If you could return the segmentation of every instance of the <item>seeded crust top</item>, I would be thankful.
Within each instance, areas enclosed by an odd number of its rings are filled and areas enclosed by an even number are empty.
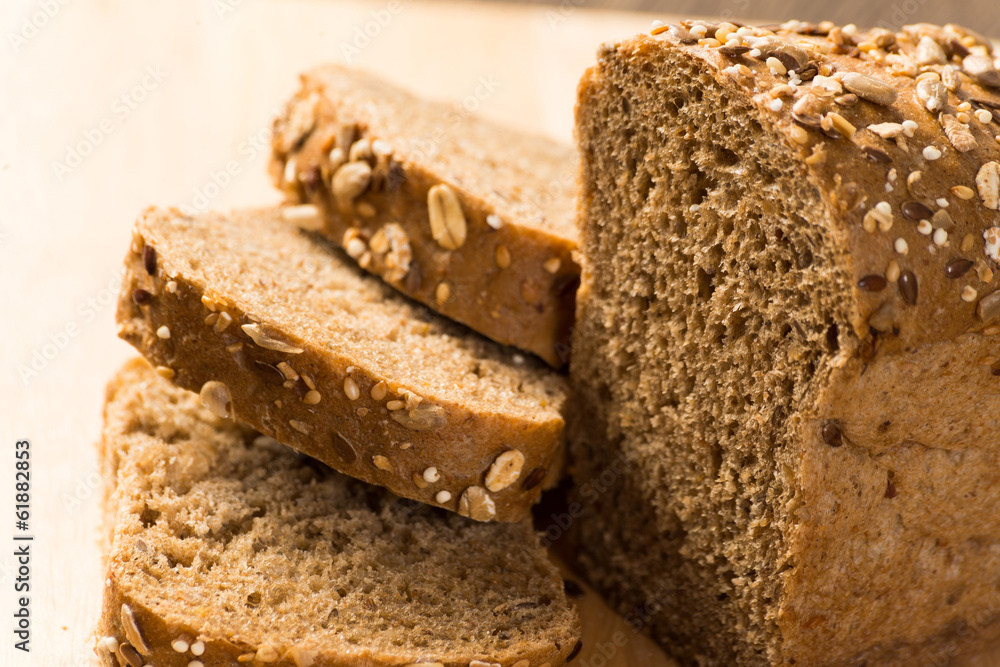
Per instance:
[[[650,34],[603,46],[598,59],[650,49],[680,49],[709,65],[717,82],[750,99],[779,136],[783,136],[800,159],[803,187],[817,188],[830,211],[834,234],[843,244],[843,261],[855,280],[853,324],[863,342],[862,354],[904,349],[999,325],[1000,299],[996,278],[1000,256],[1000,61],[990,41],[958,25],[910,24],[898,32],[792,21],[778,26],[757,27],[686,20],[677,26],[655,23]]]
[[[342,120],[356,123],[392,146],[394,159],[405,165],[418,164],[441,179],[478,197],[504,221],[519,224],[529,223],[535,229],[569,239],[576,239],[575,214],[576,172],[566,166],[576,164],[575,149],[544,137],[530,136],[484,119],[461,106],[427,101],[362,71],[337,65],[324,65],[302,75],[303,89],[318,91],[341,102],[340,107],[363,110],[358,118]],[[287,118],[277,133],[288,143],[305,136],[312,127],[300,126],[310,122],[307,115],[301,119]]]

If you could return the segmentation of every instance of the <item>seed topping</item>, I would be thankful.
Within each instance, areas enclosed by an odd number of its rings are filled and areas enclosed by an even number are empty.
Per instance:
[[[200,391],[200,397],[203,405],[220,418],[230,418],[231,394],[227,387],[224,383],[217,381],[209,381],[204,384]]]
[[[141,655],[149,655],[150,651],[140,632],[133,610],[128,604],[123,604],[120,611],[121,620],[124,632],[129,641]]]
[[[821,433],[824,441],[831,447],[840,447],[842,444],[842,434],[838,426],[832,422],[828,422],[823,425]]]
[[[462,247],[466,239],[467,231],[466,220],[459,201],[453,190],[447,184],[439,184],[430,188],[428,192],[428,210],[432,236],[441,247],[451,251]]]
[[[885,289],[887,285],[887,281],[883,276],[875,274],[865,276],[858,281],[858,286],[863,290],[869,292],[879,292]]]
[[[459,500],[458,512],[462,515],[477,521],[490,521],[495,517],[496,511],[495,504],[493,500],[483,488],[478,486],[469,486],[462,494]]]
[[[905,302],[911,305],[916,305],[918,294],[918,285],[916,275],[911,271],[907,270],[901,272],[898,282],[899,290]]]
[[[519,450],[509,450],[499,455],[487,472],[485,483],[487,489],[492,492],[499,492],[514,483],[519,477],[525,461],[524,455]]]
[[[945,269],[946,277],[950,279],[957,279],[963,276],[973,267],[974,263],[972,261],[963,258],[955,260],[946,265]]]

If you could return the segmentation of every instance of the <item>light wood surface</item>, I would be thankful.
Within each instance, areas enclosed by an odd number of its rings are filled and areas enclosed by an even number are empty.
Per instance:
[[[99,434],[104,383],[133,350],[114,336],[113,305],[133,218],[149,204],[185,204],[197,208],[276,203],[264,174],[270,117],[296,85],[296,73],[320,61],[350,59],[394,80],[505,122],[570,140],[575,83],[602,41],[647,29],[651,16],[590,12],[574,1],[548,7],[405,2],[339,3],[301,0],[177,0],[161,3],[102,0],[4,1],[0,14],[6,31],[0,54],[0,330],[0,475],[0,666],[87,667],[94,664],[88,638],[97,614],[103,579],[99,540],[100,488],[93,445]],[[31,654],[15,651],[9,630],[14,604],[13,450],[19,438],[32,442]],[[587,667],[664,666],[672,664],[588,592],[581,600],[585,621],[585,651],[575,664]]]

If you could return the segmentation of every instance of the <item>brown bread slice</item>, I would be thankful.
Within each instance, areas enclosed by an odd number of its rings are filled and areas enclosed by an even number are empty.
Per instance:
[[[571,373],[575,396],[571,439],[583,518],[575,523],[583,565],[605,593],[687,664],[876,665],[946,664],[953,655],[996,640],[1000,573],[1000,294],[998,290],[1000,84],[989,45],[961,27],[910,26],[897,33],[792,23],[777,32],[689,22],[685,26],[607,44],[579,87],[578,134],[584,162],[581,202],[582,277]]]
[[[107,667],[136,664],[175,667],[249,664],[282,667],[400,666],[415,663],[438,663],[452,667],[501,664],[562,665],[579,643],[579,622],[557,569],[548,560],[530,524],[482,524],[396,496],[343,475],[233,421],[220,418],[201,405],[198,396],[172,386],[142,360],[132,360],[108,385],[102,453],[104,474],[109,485],[108,522],[113,533],[96,650]]]
[[[551,140],[513,131],[455,107],[424,100],[364,72],[329,64],[302,75],[300,88],[274,126],[272,176],[293,202],[318,204],[324,215],[324,233],[370,271],[379,275],[405,294],[497,341],[535,353],[555,367],[566,362],[579,269],[572,256],[577,236],[574,222],[577,169],[576,151]],[[447,189],[455,198],[437,235],[431,229],[429,192]]]
[[[337,249],[285,222],[278,209],[185,217],[177,211],[153,209],[137,220],[119,304],[119,333],[180,386],[197,392],[221,414],[231,414],[262,432],[349,475],[385,487],[402,496],[461,512],[478,520],[517,521],[525,517],[543,489],[556,483],[562,468],[564,379],[537,361],[484,339],[408,300],[376,278],[365,275]]]

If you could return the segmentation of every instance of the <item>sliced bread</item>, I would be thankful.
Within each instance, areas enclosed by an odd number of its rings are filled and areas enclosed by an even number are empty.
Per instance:
[[[419,664],[459,667],[563,665],[579,648],[579,620],[556,567],[549,562],[529,524],[481,524],[395,495],[348,477],[201,406],[198,396],[170,385],[143,360],[131,361],[108,386],[102,449],[103,467],[110,488],[109,521],[113,533],[96,650],[106,667],[196,667],[246,664],[282,667],[374,667]]]
[[[579,88],[578,133],[584,163],[581,202],[582,279],[571,369],[575,397],[571,441],[582,516],[574,525],[583,565],[600,588],[686,664],[767,665],[932,665],[1000,638],[996,615],[1000,598],[1000,293],[998,287],[1000,248],[1000,81],[992,45],[959,26],[910,25],[897,32],[794,22],[772,29],[689,21],[603,46]]]
[[[401,496],[444,507],[479,520],[517,521],[523,519],[543,489],[555,483],[562,469],[564,378],[530,357],[500,346],[409,301],[376,278],[364,274],[336,248],[286,222],[278,209],[187,217],[175,211],[153,209],[137,220],[118,309],[119,333],[178,385],[197,392],[220,415],[234,416],[266,434],[349,475],[387,488]]]
[[[499,126],[458,107],[427,101],[366,73],[333,64],[303,74],[300,88],[274,125],[272,176],[293,202],[318,204],[323,214],[323,233],[342,246],[363,268],[378,275],[409,296],[499,342],[533,352],[556,367],[566,363],[579,269],[571,254],[576,247],[575,202],[578,158],[571,147]]]

